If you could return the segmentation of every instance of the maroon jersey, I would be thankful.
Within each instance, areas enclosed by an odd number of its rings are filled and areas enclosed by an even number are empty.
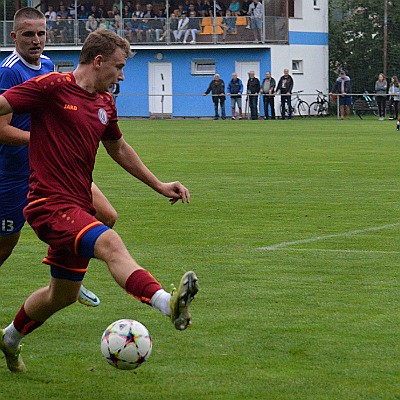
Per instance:
[[[117,113],[112,96],[107,93],[90,93],[77,85],[73,73],[51,73],[29,80],[22,84],[9,89],[4,95],[15,113],[31,113],[31,136],[29,149],[31,170],[28,200],[29,202],[43,198],[56,198],[73,203],[93,212],[91,191],[92,173],[100,140],[119,140],[122,135],[117,123]]]

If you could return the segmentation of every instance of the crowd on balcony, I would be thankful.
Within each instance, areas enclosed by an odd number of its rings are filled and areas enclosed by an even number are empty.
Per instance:
[[[57,7],[50,5],[45,13],[47,20],[47,43],[54,44],[83,43],[90,32],[100,29],[106,29],[113,30],[133,43],[155,43],[159,42],[196,44],[198,35],[220,36],[220,42],[224,42],[231,35],[237,35],[239,26],[244,28],[240,31],[248,34],[236,38],[236,41],[262,40],[262,30],[263,8],[259,0],[232,0],[228,5],[219,0],[212,1],[208,0],[184,0],[184,2],[170,7],[167,14],[165,4],[153,4],[147,0],[147,5],[139,2],[134,4],[132,1],[116,2],[107,8],[89,3],[67,6],[62,1]],[[254,33],[254,38],[248,35],[249,31]]]

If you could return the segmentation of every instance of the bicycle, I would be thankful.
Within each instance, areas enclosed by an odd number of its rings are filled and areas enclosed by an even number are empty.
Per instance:
[[[309,105],[307,102],[300,98],[299,94],[303,92],[303,90],[295,92],[291,94],[295,96],[292,99],[292,113],[295,114],[297,113],[299,117],[305,117],[309,116]],[[285,106],[285,115],[288,115],[288,111],[286,103]]]
[[[309,116],[313,115],[317,115],[319,117],[325,117],[329,115],[329,102],[327,98],[327,95],[323,94],[323,92],[318,90],[316,90],[318,94],[317,95],[317,100],[311,103],[309,107]]]

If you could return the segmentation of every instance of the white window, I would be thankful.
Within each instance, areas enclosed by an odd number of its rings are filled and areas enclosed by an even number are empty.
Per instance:
[[[216,67],[215,60],[209,59],[195,59],[193,60],[192,61],[192,74],[195,75],[214,75],[216,72]]]
[[[299,18],[299,19],[303,18],[303,0],[288,0],[288,4],[289,18]]]
[[[313,5],[314,9],[320,9],[320,0],[313,0]]]
[[[292,70],[293,74],[303,74],[303,60],[292,60]]]

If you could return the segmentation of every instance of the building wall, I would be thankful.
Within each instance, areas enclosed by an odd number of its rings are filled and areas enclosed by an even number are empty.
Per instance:
[[[161,62],[172,62],[172,75],[173,95],[173,115],[183,117],[212,116],[214,111],[210,96],[206,97],[201,96],[205,91],[214,75],[192,75],[192,59],[214,59],[216,64],[216,71],[228,86],[231,75],[235,70],[235,61],[250,61],[255,60],[260,62],[260,71],[270,69],[271,62],[269,49],[244,50],[236,49],[222,50],[212,49],[210,50],[162,50],[163,58]],[[144,116],[149,116],[149,104],[147,94],[149,90],[148,62],[157,62],[156,55],[161,51],[149,50],[138,51],[133,59],[129,60],[125,69],[125,80],[121,85],[121,93],[126,95],[118,98],[118,109],[121,116],[131,115]],[[239,77],[247,84],[247,77]]]

